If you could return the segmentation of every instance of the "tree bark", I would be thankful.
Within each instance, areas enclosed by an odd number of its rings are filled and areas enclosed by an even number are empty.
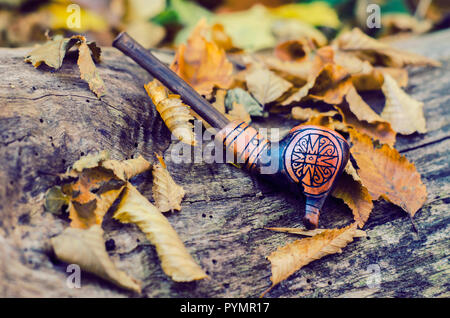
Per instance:
[[[148,161],[153,161],[154,153],[164,153],[168,168],[174,178],[187,192],[180,211],[166,215],[192,255],[212,279],[189,283],[175,283],[163,273],[155,250],[136,226],[120,224],[107,215],[103,225],[109,254],[116,265],[143,283],[143,297],[257,297],[270,286],[270,264],[266,257],[277,248],[298,237],[269,231],[265,227],[295,227],[301,225],[301,217],[304,212],[304,198],[289,194],[231,165],[211,163],[174,163],[170,155],[179,143],[170,139],[170,135],[142,87],[150,78],[146,72],[113,48],[105,48],[99,70],[109,92],[100,101],[89,91],[87,83],[80,79],[75,58],[67,58],[61,70],[54,73],[34,68],[22,60],[29,49],[0,49],[0,164],[0,297],[132,297],[136,295],[86,273],[82,273],[82,289],[71,289],[66,286],[66,265],[53,256],[49,240],[68,226],[69,220],[46,212],[43,207],[45,191],[57,182],[58,176],[82,155],[106,149],[114,159],[123,159],[142,154]],[[407,93],[424,102],[428,133],[398,137],[396,148],[416,165],[428,190],[428,201],[413,219],[420,232],[414,232],[409,217],[400,208],[381,200],[375,202],[375,207],[365,227],[369,237],[356,239],[339,254],[332,255],[311,263],[271,290],[266,297],[448,297],[449,251],[448,247],[449,225],[448,211],[450,199],[448,150],[450,146],[449,102],[450,32],[446,31],[395,44],[440,60],[442,68],[412,68]],[[326,202],[320,221],[321,228],[337,228],[351,223],[352,214],[342,201],[330,197]],[[274,118],[269,121],[255,123],[256,126],[279,127],[286,131],[297,123]],[[151,173],[145,173],[137,182],[138,189],[151,200]],[[376,94],[369,96],[372,105],[380,111],[384,101]]]

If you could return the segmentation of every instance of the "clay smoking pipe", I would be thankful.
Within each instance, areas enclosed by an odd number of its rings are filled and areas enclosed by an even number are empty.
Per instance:
[[[231,122],[188,84],[126,33],[118,34],[112,45],[131,58],[169,89],[180,96],[196,113],[217,130],[215,141],[221,143],[238,163],[242,163],[245,168],[251,172],[258,173],[272,181],[286,186],[298,192],[303,190],[306,197],[306,204],[303,222],[307,228],[312,229],[317,228],[321,209],[327,196],[332,190],[349,159],[349,146],[345,139],[335,131],[319,126],[305,126],[300,125],[292,128],[288,135],[277,143],[272,143],[265,139],[253,128],[244,122],[236,121]]]

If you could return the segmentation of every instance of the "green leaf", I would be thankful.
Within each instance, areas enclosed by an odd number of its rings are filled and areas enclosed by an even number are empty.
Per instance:
[[[179,22],[179,18],[177,13],[174,9],[168,8],[160,13],[154,17],[150,19],[150,21],[156,24],[164,26],[169,24],[173,24]]]
[[[263,116],[263,107],[246,91],[240,88],[236,88],[234,89],[228,90],[227,94],[225,98],[225,106],[228,112],[232,109],[233,102],[243,105],[247,112],[252,116]]]
[[[69,203],[69,197],[64,194],[59,186],[55,186],[51,188],[50,188],[47,193],[45,198],[45,202],[44,206],[46,211],[56,214],[57,214],[61,213],[61,209],[64,205],[68,205]]]

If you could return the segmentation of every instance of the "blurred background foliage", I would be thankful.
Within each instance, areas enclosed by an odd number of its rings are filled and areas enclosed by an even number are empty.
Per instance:
[[[233,46],[250,51],[273,47],[279,42],[296,37],[303,32],[313,36],[318,42],[328,41],[340,32],[356,26],[375,37],[396,37],[427,32],[448,27],[450,19],[450,0],[374,0],[324,0],[320,1],[256,0],[121,0],[0,0],[0,46],[12,47],[33,45],[46,39],[46,31],[50,31],[50,35],[61,34],[68,36],[74,34],[83,34],[100,45],[109,46],[116,35],[122,31],[127,31],[147,48],[156,47],[170,47],[185,41],[189,33],[201,18],[206,18],[211,25],[218,25],[231,39]],[[377,3],[381,10],[381,28],[367,29],[367,20],[371,12],[367,12],[367,5]],[[68,19],[72,19],[75,12],[71,3],[79,6],[80,25],[76,27],[67,23]]]

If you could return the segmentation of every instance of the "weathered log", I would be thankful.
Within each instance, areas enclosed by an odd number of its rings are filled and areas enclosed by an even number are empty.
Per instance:
[[[170,154],[179,142],[173,142],[142,87],[149,78],[145,72],[116,50],[106,47],[99,71],[108,89],[107,95],[99,101],[88,89],[88,85],[80,79],[75,60],[69,58],[59,72],[42,71],[22,62],[27,49],[0,49],[0,164],[0,296],[89,297],[129,297],[135,294],[116,287],[92,275],[82,273],[81,289],[69,289],[66,284],[66,265],[53,257],[48,239],[58,234],[68,225],[68,220],[44,211],[43,202],[45,191],[56,182],[58,173],[64,172],[80,155],[107,149],[115,159],[129,158],[139,153],[151,161],[155,152],[164,152],[168,168],[176,181],[187,189],[182,210],[168,215],[169,220],[193,256],[212,279],[189,283],[175,283],[162,272],[156,252],[136,226],[119,224],[108,214],[104,222],[106,244],[111,257],[118,267],[143,282],[143,295],[150,297],[258,297],[270,284],[270,263],[264,258],[278,247],[298,237],[269,231],[265,227],[300,226],[305,201],[230,165],[213,163],[173,163]],[[443,62],[442,68],[412,69],[407,93],[424,102],[428,133],[398,138],[396,148],[415,163],[428,190],[428,201],[413,219],[420,232],[414,232],[409,217],[400,208],[381,200],[377,201],[373,212],[365,227],[369,237],[357,239],[343,250],[343,254],[335,254],[309,264],[269,292],[266,297],[387,297],[448,297],[449,252],[448,243],[449,230],[447,210],[450,199],[448,150],[450,146],[449,95],[450,32],[441,32],[398,44]],[[334,228],[348,224],[352,219],[350,210],[340,200],[329,198],[324,208],[319,227]],[[151,174],[146,174],[137,180],[139,190],[151,199]],[[259,126],[281,127],[286,131],[296,123],[274,118],[269,123],[260,122]],[[373,96],[373,104],[383,105],[378,96]]]

